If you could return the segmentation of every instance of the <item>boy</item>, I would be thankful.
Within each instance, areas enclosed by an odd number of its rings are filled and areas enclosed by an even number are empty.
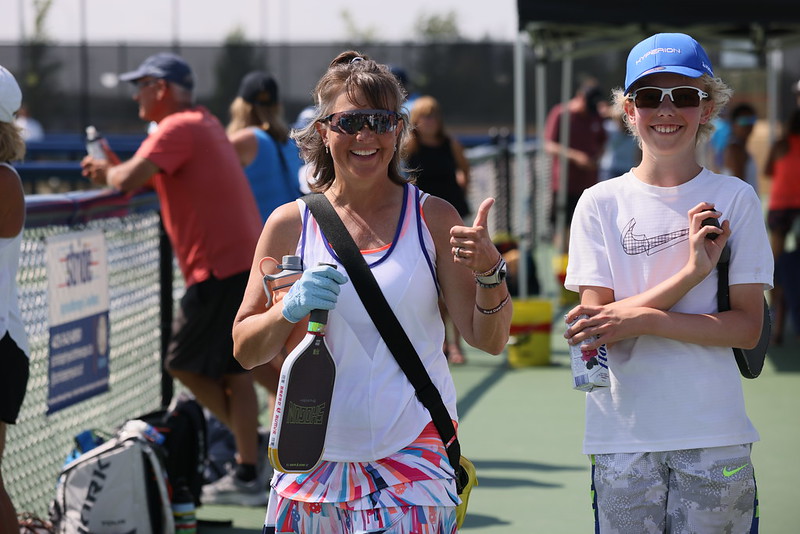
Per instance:
[[[586,190],[577,205],[572,225],[566,288],[580,293],[581,304],[566,314],[568,323],[586,314],[564,333],[570,344],[590,349],[605,343],[609,346],[610,386],[587,393],[584,452],[591,455],[596,531],[605,533],[678,532],[757,532],[756,486],[750,456],[751,444],[760,437],[745,413],[741,382],[731,347],[753,347],[761,332],[764,290],[772,284],[773,266],[759,201],[752,187],[737,178],[715,174],[696,163],[696,145],[710,135],[712,122],[733,92],[717,77],[703,48],[686,34],[656,34],[636,45],[628,55],[625,88],[614,91],[615,104],[622,109],[628,127],[639,140],[643,155],[641,164],[627,173]],[[731,310],[718,314],[716,265],[726,241],[731,246],[730,282]],[[720,228],[702,224],[709,216],[721,222]]]

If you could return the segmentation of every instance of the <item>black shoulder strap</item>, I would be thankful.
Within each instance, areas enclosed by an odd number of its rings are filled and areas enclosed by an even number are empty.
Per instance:
[[[731,253],[729,245],[726,243],[717,264],[718,278],[718,290],[717,295],[718,311],[721,312],[730,310],[729,280],[729,265]]]
[[[432,420],[446,447],[448,458],[457,474],[459,470],[460,447],[451,418],[436,387],[432,382],[414,347],[388,303],[380,287],[352,238],[330,203],[323,194],[317,193],[302,197],[348,273],[358,294],[381,336],[413,386],[420,401],[430,412]]]

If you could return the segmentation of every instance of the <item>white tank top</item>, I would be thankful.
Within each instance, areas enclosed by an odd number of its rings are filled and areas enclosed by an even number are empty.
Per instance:
[[[30,352],[26,334],[19,307],[16,275],[18,270],[23,231],[11,238],[0,238],[0,340],[8,333],[19,348],[29,356]],[[0,163],[0,165],[9,168],[16,174],[16,170],[10,165],[6,163]]]
[[[381,338],[350,281],[342,286],[335,310],[330,311],[326,335],[336,366],[336,376],[324,456],[325,461],[360,462],[377,460],[396,452],[413,441],[431,420],[430,414],[417,398],[414,389]],[[438,290],[434,272],[436,256],[433,240],[421,216],[421,207],[428,196],[412,185],[404,185],[404,203],[395,237],[390,245],[379,250],[362,252],[387,300],[414,346],[439,391],[452,419],[456,420],[456,392],[443,351],[444,329],[438,307]],[[306,269],[322,262],[333,263],[344,273],[344,268],[320,232],[319,227],[302,200],[297,200],[303,221],[303,230],[297,251]]]

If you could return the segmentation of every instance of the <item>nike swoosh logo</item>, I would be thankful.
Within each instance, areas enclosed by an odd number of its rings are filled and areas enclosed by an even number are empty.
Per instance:
[[[625,253],[629,255],[636,255],[644,253],[650,255],[688,239],[689,228],[687,228],[664,234],[658,235],[654,237],[648,237],[643,234],[633,234],[633,228],[637,222],[632,218],[623,230],[621,241],[622,247]]]
[[[726,467],[723,470],[723,476],[726,477],[730,477],[737,473],[749,465],[750,464],[745,464],[737,468],[730,470]]]

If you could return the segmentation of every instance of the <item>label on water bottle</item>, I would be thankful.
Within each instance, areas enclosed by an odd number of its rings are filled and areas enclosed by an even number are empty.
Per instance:
[[[86,146],[87,153],[94,159],[103,160],[107,159],[105,150],[106,140],[102,137],[94,126],[88,126],[86,129],[86,135],[87,139]]]
[[[585,351],[581,350],[580,345],[569,345],[573,380],[573,389],[589,392],[598,387],[604,387],[609,386],[608,353],[607,346],[604,344],[595,349]],[[578,320],[588,317],[585,314],[577,318],[574,322],[567,324],[571,327]]]

